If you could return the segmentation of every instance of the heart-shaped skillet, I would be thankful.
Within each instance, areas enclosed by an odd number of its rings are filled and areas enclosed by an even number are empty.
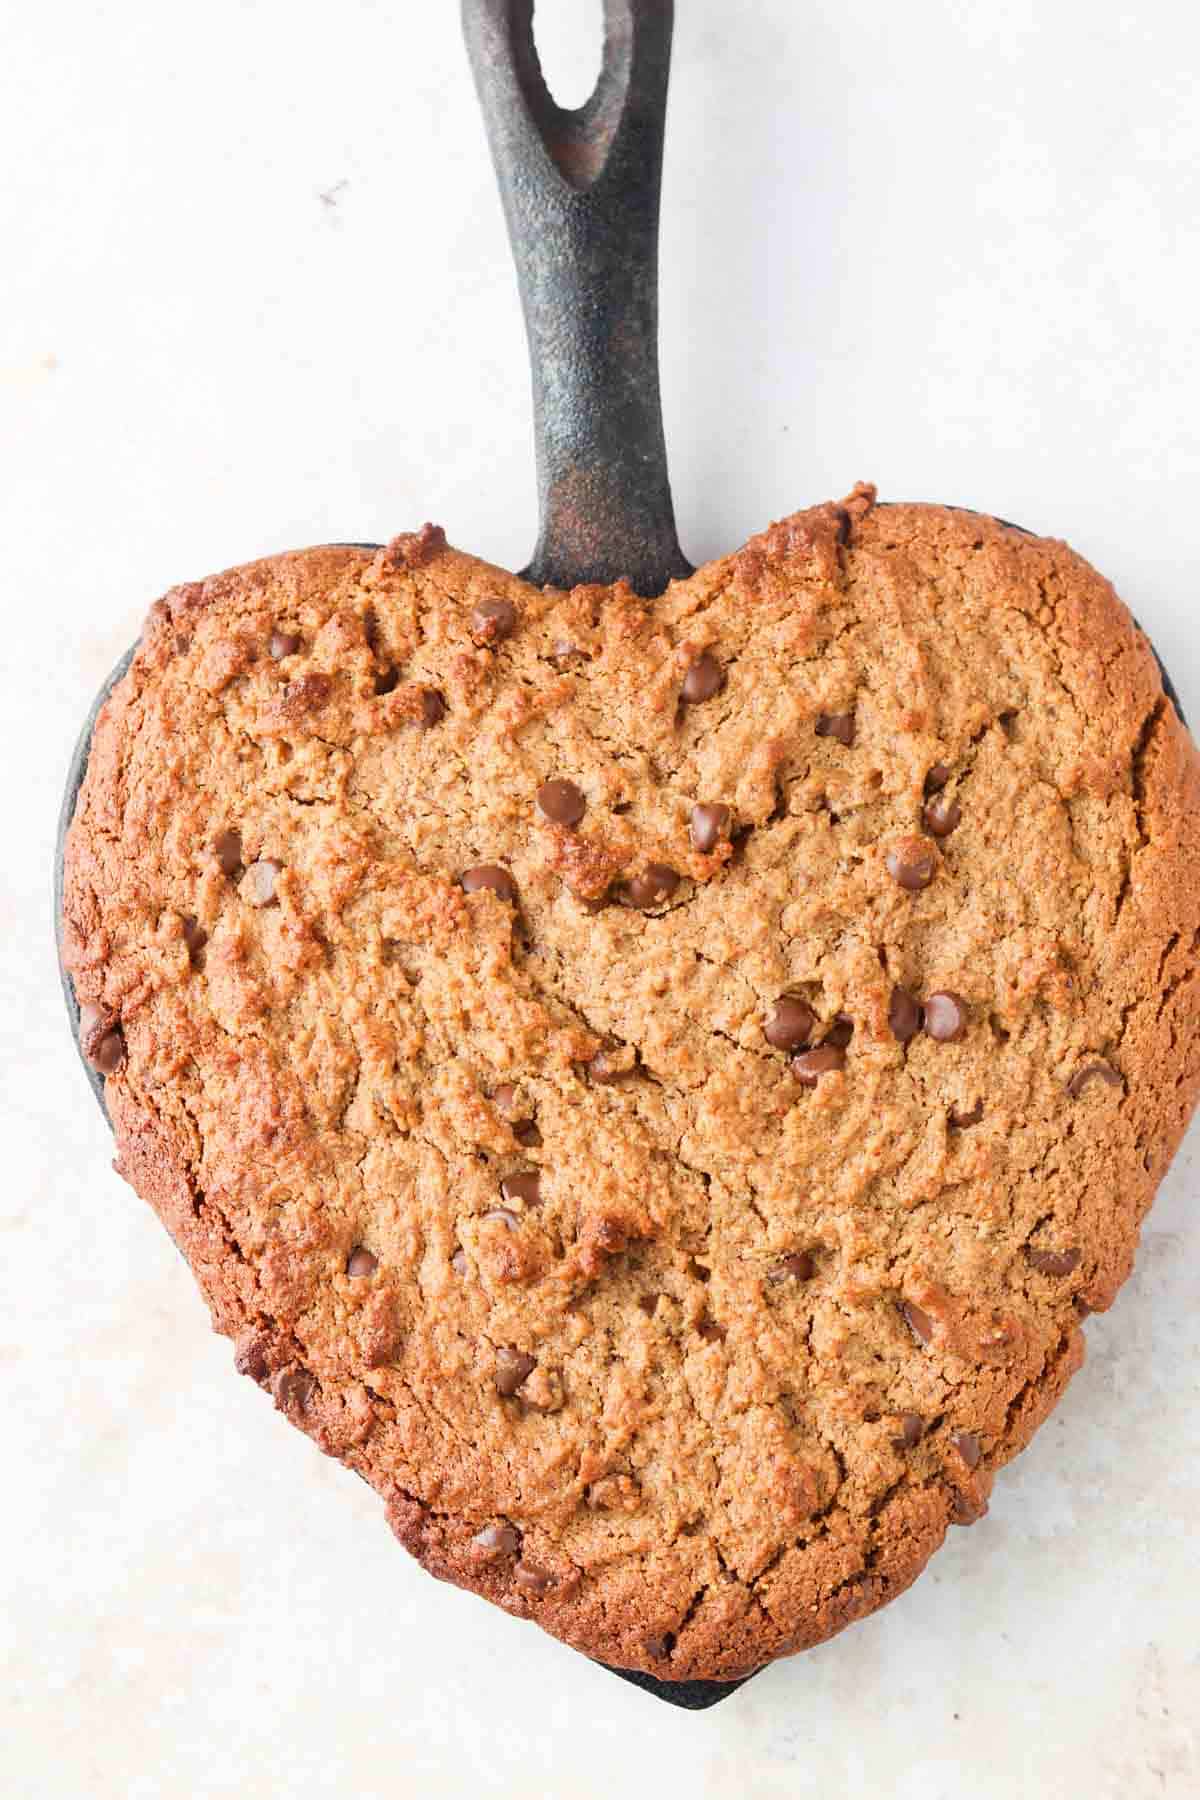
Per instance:
[[[289,1418],[378,1488],[399,1537],[423,1562],[609,1662],[667,1677],[726,1679],[828,1635],[906,1587],[954,1523],[980,1516],[995,1469],[1025,1444],[1081,1360],[1080,1316],[1111,1301],[1197,1091],[1200,797],[1195,749],[1163,694],[1151,651],[1106,583],[1062,545],[948,508],[876,507],[862,488],[843,503],[800,514],[647,603],[622,585],[542,590],[445,547],[432,527],[380,551],[326,548],[272,559],[168,594],[99,723],[67,848],[64,955],[85,1008],[85,1046],[104,1073],[122,1170],[165,1219],[248,1372]]]
[[[689,575],[675,536],[658,401],[654,280],[669,0],[608,0],[604,72],[586,108],[564,114],[540,81],[528,0],[465,0],[466,28],[518,262],[533,365],[542,529],[527,583],[449,549],[431,526],[387,548],[326,548],[273,559],[168,594],[78,754],[68,791],[59,938],[126,1172],[184,1249],[239,1362],[289,1417],[378,1488],[399,1536],[432,1571],[473,1587],[683,1705],[709,1705],[730,1680],[871,1610],[910,1582],[953,1523],[980,1515],[995,1468],[1024,1444],[1080,1360],[1080,1316],[1110,1301],[1197,1092],[1197,761],[1144,640],[1109,587],[1066,548],[959,510],[874,504],[870,489],[792,518],[730,558]]]

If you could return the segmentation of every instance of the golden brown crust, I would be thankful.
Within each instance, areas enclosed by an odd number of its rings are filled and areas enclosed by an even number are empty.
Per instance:
[[[287,1416],[379,1489],[398,1537],[423,1564],[607,1661],[667,1678],[729,1678],[825,1638],[907,1587],[954,1523],[981,1515],[995,1471],[1027,1442],[1082,1359],[1081,1314],[1109,1304],[1132,1264],[1139,1226],[1198,1095],[1200,765],[1141,636],[1106,582],[1063,545],[948,508],[876,505],[861,486],[847,501],[797,515],[647,604],[624,587],[542,592],[448,547],[432,527],[375,552],[326,548],[279,557],[172,591],[152,611],[138,656],[99,719],[66,857],[65,948],[106,1081],[121,1167],[186,1253],[238,1362]],[[587,801],[578,824],[556,823],[536,801],[549,779],[570,781]],[[806,1031],[785,1049],[763,1034],[783,996]]]

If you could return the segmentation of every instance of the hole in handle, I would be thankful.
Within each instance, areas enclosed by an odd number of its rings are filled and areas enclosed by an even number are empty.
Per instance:
[[[535,48],[545,85],[553,102],[564,111],[581,111],[593,94],[600,78],[605,40],[603,0],[557,0],[539,5],[535,1],[533,27]]]
[[[535,41],[534,26],[535,0],[510,0],[507,26],[513,63],[521,93],[546,152],[567,184],[580,193],[592,186],[603,172],[625,112],[632,70],[635,22],[638,11],[656,0],[603,0],[603,44],[600,70],[589,96],[578,109],[565,109],[555,101],[547,84]]]

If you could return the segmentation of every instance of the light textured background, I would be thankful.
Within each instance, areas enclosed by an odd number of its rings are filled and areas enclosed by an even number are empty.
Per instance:
[[[576,1800],[671,1796],[1138,1799],[1199,1794],[1200,1258],[1194,1133],[1150,1220],[1137,1276],[1111,1315],[1088,1323],[1090,1362],[1033,1448],[998,1484],[990,1518],[953,1538],[920,1587],[890,1610],[698,1718],[675,1714],[474,1599],[431,1583],[392,1542],[371,1494],[280,1421],[212,1336],[186,1270],[153,1218],[109,1172],[110,1142],[68,1045],[52,964],[48,887],[54,817],[71,738],[95,688],[164,586],[273,549],[335,538],[380,538],[432,516],[462,545],[515,567],[531,547],[534,519],[523,339],[497,203],[450,0],[343,0],[336,6],[214,0],[201,7],[30,0],[7,11],[0,51],[0,463],[5,824],[0,890],[3,1161],[0,1273],[0,1787],[19,1797],[487,1796]],[[955,500],[1066,536],[1112,576],[1160,645],[1193,716],[1200,719],[1200,368],[1197,347],[1200,22],[1176,0],[1132,6],[985,0],[681,2],[665,190],[663,316],[665,402],[682,538],[697,560],[732,546],[771,517],[874,478],[885,496]],[[583,97],[600,0],[543,0],[543,43],[564,99]]]

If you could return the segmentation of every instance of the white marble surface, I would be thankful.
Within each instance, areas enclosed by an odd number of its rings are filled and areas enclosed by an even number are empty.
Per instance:
[[[72,736],[93,690],[165,585],[275,548],[333,538],[380,538],[432,515],[462,544],[514,564],[528,552],[534,520],[523,343],[502,228],[451,5],[212,0],[203,8],[45,0],[6,12],[0,45],[0,509],[3,513],[5,851],[0,867],[3,1069],[0,1789],[15,1796],[178,1800],[182,1796],[691,1796],[1128,1799],[1200,1794],[1200,1656],[1195,1549],[1200,1481],[1200,1267],[1194,1133],[1149,1221],[1139,1272],[1112,1315],[1088,1323],[1090,1362],[1032,1450],[1000,1480],[989,1520],[953,1540],[911,1596],[807,1658],[772,1669],[710,1715],[679,1716],[472,1598],[433,1584],[393,1545],[372,1495],[278,1420],[211,1334],[187,1273],[153,1218],[109,1171],[110,1143],[67,1042],[49,943],[49,864],[58,791]],[[1196,330],[1200,23],[1181,5],[1004,4],[681,0],[664,216],[664,387],[682,538],[696,558],[725,549],[772,516],[873,477],[886,496],[952,499],[1066,535],[1115,578],[1167,657],[1192,716],[1200,718],[1200,370]],[[580,88],[599,0],[543,0],[559,78]]]

